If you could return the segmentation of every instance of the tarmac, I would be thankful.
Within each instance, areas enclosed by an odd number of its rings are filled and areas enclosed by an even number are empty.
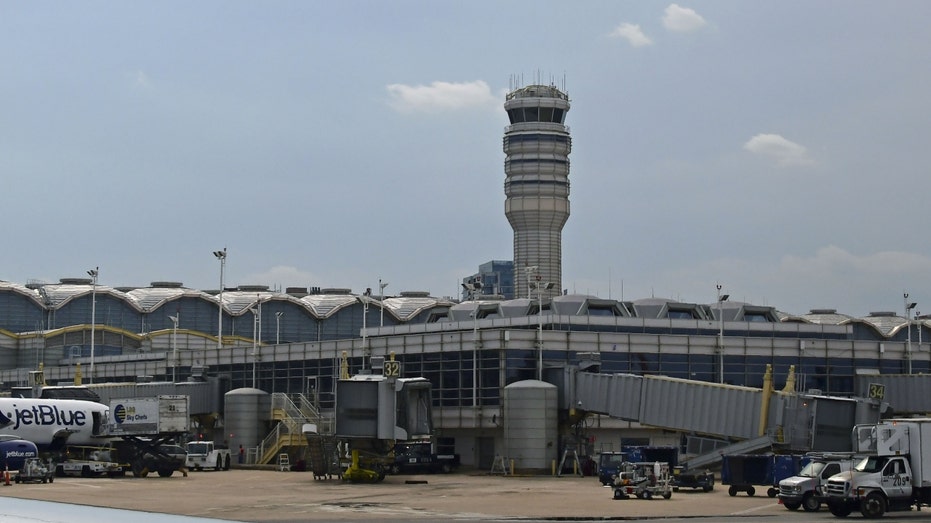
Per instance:
[[[355,521],[360,520],[470,519],[479,520],[501,519],[596,520],[714,516],[765,515],[782,516],[790,513],[766,494],[766,487],[759,487],[752,498],[745,493],[729,496],[727,487],[717,484],[712,492],[685,490],[674,492],[671,498],[614,500],[612,488],[601,486],[596,477],[565,476],[508,476],[474,472],[458,472],[449,474],[393,475],[378,483],[350,483],[335,478],[317,480],[312,473],[235,468],[227,471],[178,472],[168,479],[152,475],[145,478],[56,478],[51,484],[14,484],[0,487],[1,496],[249,522],[266,523],[325,520]]]

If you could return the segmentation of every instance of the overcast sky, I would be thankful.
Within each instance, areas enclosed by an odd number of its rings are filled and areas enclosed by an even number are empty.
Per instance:
[[[4,238],[0,280],[57,282],[99,265],[99,284],[118,287],[168,280],[204,290],[219,287],[219,264],[211,251],[228,247],[225,284],[376,289],[380,278],[389,283],[386,294],[422,289],[436,296],[458,295],[458,282],[487,260],[512,260],[512,231],[504,214],[503,101],[509,88],[538,83],[563,86],[571,98],[571,215],[563,231],[563,286],[571,292],[628,300],[654,296],[698,303],[715,302],[718,283],[734,299],[798,314],[822,307],[861,317],[874,310],[904,313],[903,292],[931,313],[931,245],[927,234],[931,185],[931,1],[581,2],[295,1],[0,2],[0,216]]]

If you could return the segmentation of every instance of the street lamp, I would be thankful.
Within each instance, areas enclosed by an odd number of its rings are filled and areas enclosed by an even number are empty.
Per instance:
[[[915,316],[915,320],[918,325],[918,348],[917,350],[920,354],[922,343],[922,328],[921,315],[920,311],[916,311]]]
[[[363,317],[362,340],[362,347],[363,361],[362,366],[363,370],[367,368],[367,363],[366,362],[369,356],[367,345],[367,315],[369,307],[368,298],[369,292],[367,291],[361,298],[363,305]]]
[[[472,377],[473,385],[472,404],[473,408],[477,408],[477,394],[478,384],[477,377],[478,373],[477,370],[478,366],[477,362],[478,358],[478,350],[480,346],[480,342],[478,336],[478,332],[477,323],[479,310],[479,306],[477,303],[475,308],[471,314],[473,321],[473,362]]]
[[[542,314],[543,306],[542,302],[543,298],[543,291],[550,290],[556,285],[552,282],[529,281],[528,284],[529,289],[536,289],[538,296],[538,329],[537,334],[538,356],[538,380],[543,382],[543,323]],[[537,275],[538,281],[541,277]]]
[[[717,284],[718,307],[719,325],[718,343],[719,361],[719,383],[724,383],[724,353],[723,330],[723,302],[729,300],[729,294],[721,294],[722,285]]]
[[[257,304],[249,309],[254,314],[253,331],[253,345],[252,360],[253,358],[252,367],[252,388],[256,388],[256,364],[258,351],[257,350],[257,340],[259,333],[258,327],[260,320],[260,311]]]
[[[275,313],[276,319],[276,345],[281,343],[280,342],[280,320],[281,318],[284,314],[285,313],[280,311]]]
[[[537,272],[539,267],[535,265],[533,266],[529,266],[525,267],[525,272],[527,276],[528,288],[528,299],[532,299],[532,295],[531,286],[534,276]]]
[[[907,345],[906,349],[907,369],[908,374],[912,374],[911,334],[911,317],[910,319],[911,310],[917,306],[917,302],[908,302],[909,293],[905,292],[903,298],[905,305],[905,317],[907,324]]]
[[[222,320],[224,277],[224,269],[227,256],[227,250],[225,246],[222,250],[213,252],[214,256],[220,261],[220,286],[218,300],[218,344],[217,346],[218,350],[222,349]]]
[[[91,329],[90,352],[90,362],[89,383],[93,384],[94,372],[95,344],[96,305],[96,289],[99,273],[99,266],[87,271],[87,274],[91,276],[92,280],[92,308]]]
[[[180,313],[169,317],[173,324],[172,347],[172,352],[173,354],[172,359],[173,361],[172,366],[173,368],[172,373],[173,383],[177,383],[177,377],[176,372],[178,363],[177,340],[177,332],[179,320]]]
[[[390,284],[387,282],[383,282],[379,278],[379,299],[381,303],[380,320],[380,327],[384,327],[384,289]]]

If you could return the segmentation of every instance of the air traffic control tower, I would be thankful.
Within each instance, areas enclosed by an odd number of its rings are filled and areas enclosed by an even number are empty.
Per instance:
[[[513,247],[515,298],[531,297],[530,281],[543,287],[542,297],[551,297],[561,294],[561,231],[569,216],[569,155],[571,151],[571,140],[568,127],[563,124],[570,106],[568,95],[553,86],[531,85],[508,92],[504,106],[511,124],[505,128],[503,147],[505,155],[505,214],[514,232]],[[538,290],[534,288],[531,295],[536,300]]]

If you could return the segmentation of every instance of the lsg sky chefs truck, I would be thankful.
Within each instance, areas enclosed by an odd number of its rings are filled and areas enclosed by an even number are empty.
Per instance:
[[[859,510],[865,518],[879,518],[888,511],[908,510],[931,504],[931,418],[887,419],[877,424],[855,426],[853,430],[854,444],[857,453],[864,457],[851,470],[830,477],[825,490],[827,506],[835,517],[845,517],[855,510]]]

